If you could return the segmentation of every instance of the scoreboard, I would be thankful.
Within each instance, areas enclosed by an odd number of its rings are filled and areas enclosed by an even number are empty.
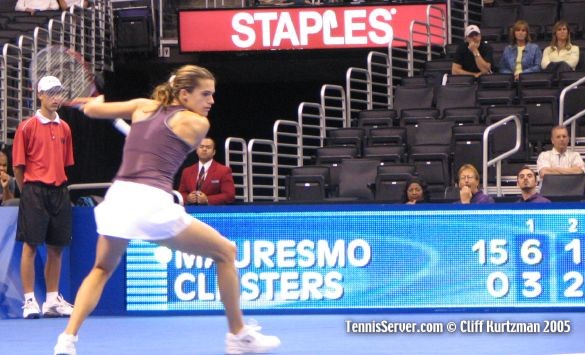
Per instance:
[[[358,310],[422,310],[453,309],[474,311],[510,308],[585,309],[583,277],[585,270],[582,262],[585,237],[585,219],[581,204],[501,204],[473,206],[431,204],[410,206],[377,204],[228,206],[188,210],[197,218],[209,224],[236,244],[238,252],[236,263],[241,278],[242,308],[248,310],[314,312]],[[131,312],[150,311],[211,311],[223,309],[217,287],[214,264],[212,260],[139,241],[132,241],[128,250],[126,261],[126,309]]]

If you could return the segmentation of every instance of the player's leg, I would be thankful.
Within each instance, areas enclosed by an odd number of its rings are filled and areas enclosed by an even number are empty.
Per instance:
[[[54,349],[54,354],[68,354],[75,355],[75,343],[77,340],[77,334],[83,322],[96,307],[103,292],[104,286],[117,267],[125,251],[129,241],[123,239],[100,236],[97,243],[96,257],[96,261],[94,266],[79,288],[76,298],[73,312],[65,330],[59,337],[57,344]]]
[[[193,222],[183,231],[174,238],[163,240],[158,243],[174,250],[180,250],[184,252],[212,258],[216,264],[218,279],[218,285],[220,292],[222,301],[226,310],[226,314],[230,331],[235,334],[244,327],[243,318],[239,305],[240,299],[240,292],[239,277],[235,265],[236,250],[235,245],[221,235],[213,228],[198,220],[193,220]]]
[[[76,295],[74,309],[73,313],[66,328],[65,333],[76,335],[82,323],[95,308],[101,297],[105,285],[117,267],[125,251],[129,241],[124,239],[101,236],[98,239],[96,251],[96,261],[94,266],[82,283]]]
[[[226,354],[259,353],[269,352],[280,345],[280,341],[277,337],[264,335],[259,332],[259,327],[244,325],[240,304],[240,288],[238,272],[235,266],[236,250],[235,245],[221,235],[213,228],[198,220],[194,220],[189,226],[175,237],[157,242],[174,250],[178,250],[188,253],[212,258],[216,264],[219,291],[224,305],[230,331],[226,336]]]

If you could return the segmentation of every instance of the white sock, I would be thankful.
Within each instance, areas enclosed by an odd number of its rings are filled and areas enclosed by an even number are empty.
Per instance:
[[[50,304],[55,303],[57,302],[58,292],[47,292],[46,297],[46,302]]]
[[[65,340],[67,340],[71,341],[76,342],[78,339],[77,335],[68,334],[64,332],[60,334],[62,335],[60,336],[64,337]]]
[[[34,292],[28,292],[30,293],[25,293],[24,296],[25,301],[29,300],[30,299],[35,300],[35,297]]]

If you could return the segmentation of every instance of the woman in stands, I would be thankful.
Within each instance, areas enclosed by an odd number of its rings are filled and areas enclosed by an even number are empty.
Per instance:
[[[403,203],[407,204],[411,204],[428,203],[430,198],[427,188],[427,184],[422,180],[417,178],[412,178],[414,179],[409,180],[405,187],[403,195]]]
[[[523,20],[519,20],[511,27],[509,36],[510,44],[504,50],[499,65],[499,73],[513,73],[516,81],[520,74],[540,71],[540,67],[542,59],[542,54],[539,46],[531,42],[531,36],[529,30],[529,26],[527,22]]]
[[[544,50],[541,65],[542,69],[548,72],[552,72],[557,73],[565,71],[574,71],[579,61],[579,47],[571,43],[571,37],[567,21],[557,21],[553,27],[553,34],[551,44]]]
[[[151,99],[142,98],[121,102],[104,102],[104,96],[77,99],[75,104],[84,104],[84,114],[94,118],[124,118],[132,121],[132,128],[126,139],[121,166],[103,201],[95,210],[98,237],[95,264],[78,291],[73,312],[66,328],[60,336],[54,350],[54,354],[74,354],[78,331],[84,321],[97,305],[106,283],[118,265],[131,239],[144,240],[187,253],[212,258],[215,263],[220,294],[225,308],[229,330],[226,336],[226,353],[231,354],[269,352],[281,343],[276,336],[267,336],[258,332],[259,327],[244,324],[240,304],[240,289],[238,273],[235,266],[236,246],[213,228],[189,215],[181,206],[173,203],[172,187],[174,176],[188,154],[194,150],[206,136],[209,126],[207,116],[214,103],[215,77],[206,69],[193,65],[182,66],[168,81],[156,87]]]

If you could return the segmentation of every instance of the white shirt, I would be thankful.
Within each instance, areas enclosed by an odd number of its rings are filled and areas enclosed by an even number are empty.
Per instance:
[[[59,10],[59,5],[57,0],[18,0],[15,6],[15,11],[26,11],[27,8],[41,11],[48,10]]]
[[[71,8],[70,7],[75,5],[79,7],[83,7],[84,1],[85,0],[64,0],[67,6],[67,8]]]
[[[571,43],[570,51],[564,48],[558,51],[550,46],[546,47],[543,53],[541,65],[542,69],[544,69],[552,62],[556,62],[565,61],[574,71],[579,62],[579,47]]]
[[[207,162],[203,164],[200,160],[198,163],[199,164],[198,166],[199,170],[200,170],[203,165],[204,169],[204,179],[205,179],[208,172],[213,161],[213,159],[212,159]],[[197,172],[199,175],[199,171]]]
[[[558,152],[554,147],[552,150],[541,152],[538,158],[537,163],[537,169],[539,172],[544,168],[555,168],[559,167],[561,168],[580,167],[585,173],[585,163],[579,153],[567,150],[562,154]]]

